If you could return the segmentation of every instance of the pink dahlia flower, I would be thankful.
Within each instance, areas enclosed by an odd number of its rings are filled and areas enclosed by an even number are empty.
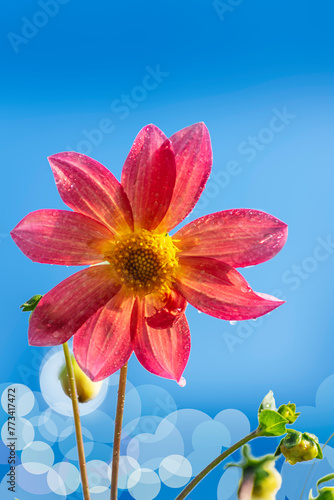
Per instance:
[[[30,346],[49,346],[64,343],[74,335],[73,348],[78,364],[92,380],[97,381],[105,378],[123,366],[134,351],[141,364],[151,373],[179,381],[188,360],[190,349],[190,332],[184,312],[188,302],[204,313],[226,320],[244,320],[264,315],[282,304],[277,298],[254,292],[235,268],[258,264],[271,258],[281,250],[287,238],[287,225],[268,214],[255,210],[239,209],[223,211],[202,217],[186,225],[171,237],[168,233],[190,213],[202,193],[211,170],[212,154],[209,134],[205,124],[199,123],[179,131],[168,139],[156,126],[148,125],[140,131],[124,164],[120,183],[103,165],[84,155],[73,152],[55,154],[49,158],[60,196],[72,211],[56,210],[39,210],[26,216],[12,231],[12,237],[24,254],[35,262],[63,265],[90,265],[60,283],[41,299],[31,318],[28,335]]]

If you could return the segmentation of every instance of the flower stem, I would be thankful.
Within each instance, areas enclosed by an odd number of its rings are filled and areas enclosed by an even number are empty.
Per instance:
[[[254,439],[261,436],[261,430],[257,429],[242,439],[226,450],[220,455],[215,459],[196,476],[176,498],[175,500],[181,500],[185,499],[188,495],[207,474],[209,473],[226,458],[245,444]]]
[[[126,384],[127,372],[127,368],[128,364],[127,363],[120,369],[119,383],[117,405],[115,422],[114,439],[113,454],[112,465],[111,488],[111,500],[117,500],[118,490],[118,474],[120,453],[121,437],[124,407],[125,397]]]
[[[82,435],[78,399],[77,395],[75,379],[74,374],[70,351],[67,342],[63,343],[63,348],[69,382],[71,397],[73,412],[76,436],[77,447],[78,451],[81,478],[84,500],[90,500],[89,486],[88,482],[86,465]]]

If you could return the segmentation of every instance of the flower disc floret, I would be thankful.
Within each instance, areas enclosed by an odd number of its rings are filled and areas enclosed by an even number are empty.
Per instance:
[[[145,295],[156,292],[164,293],[169,291],[177,270],[178,264],[177,254],[178,250],[174,244],[172,238],[167,234],[157,234],[143,229],[134,233],[125,235],[121,238],[116,239],[112,246],[106,253],[106,258],[112,266],[118,280],[132,293],[138,295]]]

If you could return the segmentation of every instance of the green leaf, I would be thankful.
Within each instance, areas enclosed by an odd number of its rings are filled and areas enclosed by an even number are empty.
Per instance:
[[[269,391],[269,392],[264,398],[260,405],[258,412],[258,416],[260,416],[260,413],[264,410],[271,410],[276,411],[276,405],[272,390]]]
[[[262,436],[279,436],[287,433],[286,424],[288,424],[288,420],[274,410],[264,409],[259,414],[259,427]]]
[[[19,307],[22,309],[23,313],[24,312],[34,311],[35,309],[42,297],[42,295],[37,294],[32,297]]]

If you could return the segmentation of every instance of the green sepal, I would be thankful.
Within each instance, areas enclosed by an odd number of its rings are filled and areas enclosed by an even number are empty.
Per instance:
[[[289,423],[288,420],[281,415],[276,411],[268,409],[263,409],[259,414],[258,421],[259,419],[259,429],[262,436],[281,436],[287,432],[286,425]]]
[[[281,445],[283,444],[284,438],[282,438],[274,454],[275,457],[277,457],[281,455],[282,454],[281,449]]]
[[[318,459],[323,459],[323,454],[322,449],[319,443],[317,441],[316,444],[318,451],[318,455],[315,457]]]
[[[269,461],[275,461],[276,457],[271,454],[266,455],[258,458],[253,456],[250,451],[250,446],[247,444],[242,447],[241,452],[243,459],[240,463],[228,463],[224,468],[226,469],[232,467],[236,467],[244,469],[249,468],[256,468],[264,464]]]
[[[299,412],[296,412],[296,405],[293,403],[287,403],[289,404],[284,404],[279,407],[277,411],[288,420],[289,424],[293,424],[296,421],[300,414]]]
[[[32,297],[19,307],[21,308],[23,312],[27,312],[34,311],[42,297],[42,295],[37,294]]]
[[[303,435],[304,439],[306,437],[308,437],[310,441],[311,442],[315,443],[317,448],[318,452],[317,456],[315,458],[319,459],[323,459],[323,454],[322,449],[319,443],[317,436],[316,436],[313,434],[306,432]]]
[[[330,487],[326,486],[320,489],[319,490],[319,485],[330,480],[334,480],[334,475],[333,473],[320,478],[317,482],[317,488],[319,495],[315,498],[314,499],[311,488],[309,495],[309,500],[333,500],[334,498],[334,487]]]
[[[270,390],[267,395],[266,395],[262,401],[258,410],[258,416],[260,416],[261,412],[264,410],[271,410],[276,411],[276,405],[272,390]]]
[[[287,434],[283,440],[286,448],[289,449],[294,448],[294,447],[299,445],[301,442],[303,438],[303,434],[299,431],[297,431],[293,429],[287,429]]]
[[[329,474],[323,477],[317,481],[317,487],[318,491],[320,491],[319,489],[319,485],[330,480],[334,480],[334,473],[330,474]]]

